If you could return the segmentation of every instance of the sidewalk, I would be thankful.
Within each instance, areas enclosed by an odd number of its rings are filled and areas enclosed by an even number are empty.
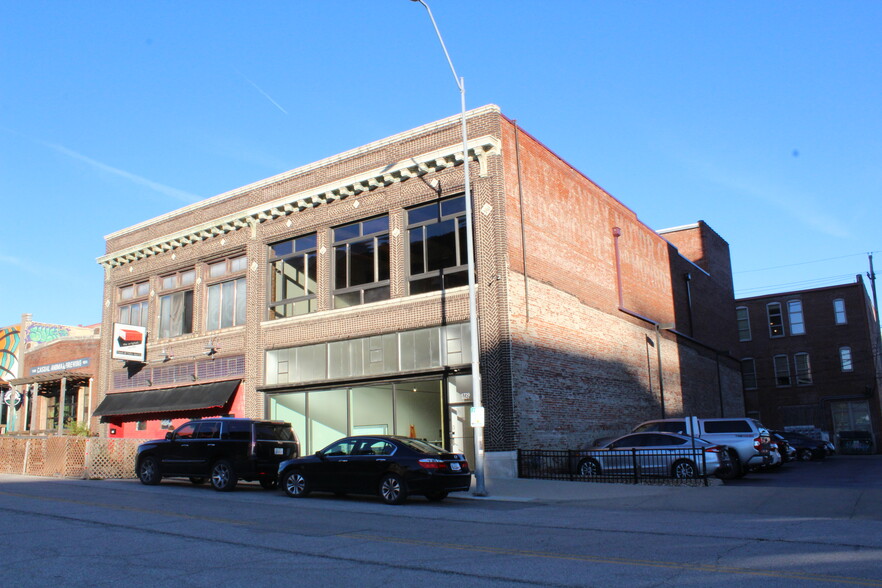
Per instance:
[[[489,478],[485,482],[487,497],[475,496],[472,492],[452,494],[450,498],[531,503],[577,503],[586,507],[599,506],[609,509],[632,510],[668,510],[690,512],[730,513],[882,520],[882,488],[847,488],[728,486],[715,479],[710,486],[665,486],[548,480]]]

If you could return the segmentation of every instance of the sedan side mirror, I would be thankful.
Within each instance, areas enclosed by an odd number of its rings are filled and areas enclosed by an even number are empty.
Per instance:
[[[165,438],[167,440],[172,440],[173,436],[173,432],[170,431],[166,433]]]
[[[321,459],[325,459],[325,457],[322,451],[318,451],[314,454],[317,458]]]

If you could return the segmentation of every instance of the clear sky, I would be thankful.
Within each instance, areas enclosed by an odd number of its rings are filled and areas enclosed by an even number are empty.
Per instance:
[[[459,112],[459,94],[424,7],[407,0],[66,2],[31,0],[0,2],[0,190],[4,229],[0,249],[0,327],[18,323],[23,312],[39,322],[87,325],[101,321],[103,271],[94,260],[104,254],[105,235],[203,199]],[[465,78],[468,109],[496,103],[506,115],[638,214],[654,230],[705,220],[729,242],[737,296],[744,296],[848,282],[867,271],[870,251],[882,275],[882,99],[882,1],[721,2],[549,0],[429,0],[458,73]]]

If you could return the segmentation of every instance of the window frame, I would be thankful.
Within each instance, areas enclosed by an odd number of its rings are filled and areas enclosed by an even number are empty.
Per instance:
[[[784,337],[786,333],[784,323],[784,316],[781,303],[777,302],[773,302],[766,305],[766,311],[770,338],[780,338]],[[773,323],[772,316],[772,309],[776,307],[777,314],[780,320],[780,324],[777,325]],[[780,333],[776,333],[776,329],[780,329]]]
[[[850,373],[854,372],[854,360],[851,347],[849,346],[839,346],[840,371],[844,373]]]
[[[310,314],[318,310],[318,239],[316,231],[269,244],[270,252],[267,267],[268,274],[267,279],[267,320],[274,320]],[[283,264],[294,259],[302,260],[306,282],[305,295],[286,298],[276,299],[276,288],[277,264]],[[291,253],[279,255],[274,252],[274,248],[281,246],[287,243],[291,243]],[[298,308],[298,304],[306,301],[306,312],[293,312]],[[313,290],[307,289],[312,278]],[[298,247],[298,242],[302,242],[303,247]],[[288,310],[289,304],[291,309],[289,314]]]
[[[752,341],[752,333],[751,329],[749,308],[746,306],[736,307],[736,325],[738,333],[739,341],[743,342]],[[742,328],[742,322],[746,323],[746,329]],[[746,337],[741,335],[746,331]],[[743,311],[743,317],[741,316],[741,311]]]
[[[467,236],[465,232],[467,230],[465,193],[426,202],[406,209],[406,263],[408,295],[447,290],[447,276],[466,279],[462,285],[454,283],[453,287],[467,285],[468,281]],[[427,269],[430,263],[429,238],[427,234],[429,227],[436,226],[449,221],[455,222],[453,231],[455,264],[433,269]],[[413,273],[413,251],[414,247],[413,234],[416,230],[421,232],[420,238],[422,263],[422,272]],[[436,207],[436,213],[433,217],[412,222],[409,217],[414,211]],[[438,279],[437,287],[431,287],[413,293],[413,284],[422,281],[429,282],[434,278]],[[444,206],[462,200],[462,208],[457,207],[453,213],[444,214]]]
[[[756,363],[754,358],[749,357],[747,358],[742,358],[741,363],[742,387],[743,390],[754,390],[758,388],[758,383],[756,369]],[[744,374],[749,373],[752,379],[752,386],[748,384]],[[747,365],[751,366],[749,370],[745,369]]]
[[[247,320],[247,255],[242,253],[206,263],[206,274],[209,280],[205,286],[205,331],[215,331],[244,325]],[[231,324],[224,326],[224,285],[233,282],[233,296]],[[211,306],[212,292],[215,288],[219,289],[218,309],[212,310]],[[239,300],[240,292],[240,283],[242,288],[241,292],[245,300],[240,312]],[[223,264],[222,272],[212,276],[212,272],[221,265]],[[217,326],[212,326],[212,314],[217,314]]]
[[[801,299],[792,299],[787,302],[787,308],[790,336],[798,336],[805,335],[806,331],[805,324],[805,316]]]
[[[158,327],[158,339],[168,339],[190,334],[194,332],[195,297],[194,293],[196,280],[196,268],[190,268],[160,276],[160,285]],[[173,305],[172,298],[181,295],[183,300],[180,329],[176,328],[172,330],[173,324],[163,325],[164,315],[163,308],[167,299]]]
[[[799,352],[794,354],[794,361],[795,381],[797,386],[808,386],[813,384],[813,380],[809,353],[805,352]],[[802,368],[800,365],[800,360],[804,357],[805,364]]]
[[[845,298],[836,298],[831,302],[833,303],[834,317],[834,325],[844,325],[848,324],[847,314],[845,302]],[[838,302],[841,306],[841,309],[836,307]],[[839,319],[841,314],[841,320]]]
[[[773,355],[773,368],[776,388],[792,387],[792,380],[789,369],[789,357],[785,354]],[[786,373],[786,377],[782,375],[781,366],[779,364],[779,360],[783,360],[784,364],[783,368]]]
[[[331,295],[333,308],[337,309],[363,305],[369,303],[391,299],[391,263],[390,218],[388,213],[333,227],[331,231],[332,237]],[[352,285],[352,246],[370,241],[373,254],[372,281]],[[338,259],[338,252],[343,249],[346,263],[345,273],[346,285],[339,288],[337,282],[341,270]],[[385,228],[371,232],[365,232],[366,224],[385,218]],[[358,235],[337,239],[337,231],[358,226]],[[358,294],[358,302],[349,304],[341,304],[337,301],[347,294]],[[383,260],[383,246],[381,240],[385,240],[385,260]],[[374,298],[372,293],[378,293],[379,297]],[[384,270],[387,277],[382,277]]]
[[[148,279],[144,281],[137,282],[122,286],[117,289],[117,316],[119,323],[145,327],[149,327],[149,300],[150,284]],[[140,317],[138,321],[131,321],[132,311],[137,306]],[[123,293],[131,287],[131,295],[127,296]],[[124,310],[127,318],[123,318]]]

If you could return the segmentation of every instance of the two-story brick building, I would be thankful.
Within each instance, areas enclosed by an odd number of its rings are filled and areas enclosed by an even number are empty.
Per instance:
[[[739,338],[739,354],[742,359],[745,402],[747,411],[768,426],[777,429],[803,429],[823,434],[831,440],[838,441],[840,436],[854,437],[853,431],[869,435],[876,450],[882,429],[880,398],[882,391],[882,369],[879,346],[879,326],[861,276],[857,275],[855,283],[745,298],[735,301]],[[839,449],[849,451],[845,442]]]
[[[122,436],[152,437],[188,416],[227,414],[280,418],[292,422],[308,452],[347,434],[382,433],[411,435],[471,453],[472,353],[480,354],[488,465],[495,459],[510,462],[517,447],[571,448],[649,418],[694,413],[710,416],[743,414],[739,364],[729,353],[736,343],[728,244],[702,222],[657,234],[630,210],[500,113],[494,105],[468,112],[468,142],[474,210],[479,349],[471,349],[465,245],[464,165],[459,116],[441,120],[203,201],[109,235],[106,240],[102,352],[109,356],[114,322],[145,326],[148,333],[146,364],[106,361],[98,383],[104,399],[95,414]]]

